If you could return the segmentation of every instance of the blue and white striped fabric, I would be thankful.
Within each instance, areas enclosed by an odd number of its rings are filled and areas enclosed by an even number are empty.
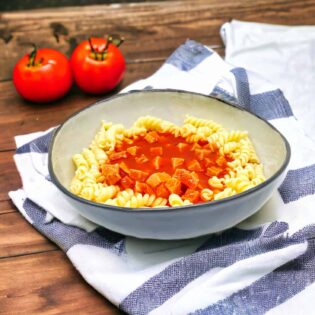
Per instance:
[[[188,314],[313,314],[315,287],[315,156],[313,142],[304,135],[287,101],[280,90],[253,73],[228,65],[213,51],[198,43],[189,40],[174,52],[154,75],[131,85],[125,90],[164,88],[182,89],[212,95],[244,107],[268,120],[286,136],[292,147],[292,157],[286,178],[269,202],[255,215],[238,226],[218,234],[182,241],[159,241],[141,240],[117,234],[96,225],[81,217],[50,181],[47,166],[47,156],[48,146],[53,130],[16,137],[17,150],[14,158],[23,182],[23,189],[9,193],[10,197],[24,216],[32,225],[64,250],[71,261],[88,283],[125,312],[138,315],[145,314],[177,315]]]

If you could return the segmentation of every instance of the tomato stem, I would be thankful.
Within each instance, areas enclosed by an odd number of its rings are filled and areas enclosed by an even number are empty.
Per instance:
[[[107,53],[108,48],[110,43],[112,43],[112,37],[111,35],[107,35],[106,40],[105,46],[103,50],[101,52],[101,56],[100,56],[102,61],[104,60]]]
[[[111,35],[107,35],[105,47],[103,51],[104,52],[106,52],[110,43],[112,42],[112,36]]]
[[[91,37],[88,39],[89,43],[92,53],[95,53],[95,50],[92,44],[92,38]]]
[[[124,38],[118,35],[110,35],[110,34],[106,36],[106,42],[104,47],[101,51],[98,46],[97,49],[95,49],[92,42],[92,38],[90,37],[88,40],[90,47],[91,51],[90,58],[92,58],[99,61],[104,61],[106,57],[106,55],[108,51],[109,45],[112,44],[118,47],[124,42]]]
[[[35,66],[35,61],[37,53],[37,48],[35,44],[33,43],[32,42],[33,49],[31,53],[29,55],[29,61],[27,65],[29,67]]]
[[[116,38],[113,34],[113,38],[112,43],[117,47],[119,47],[124,41],[124,37],[122,37],[119,35],[118,34]]]

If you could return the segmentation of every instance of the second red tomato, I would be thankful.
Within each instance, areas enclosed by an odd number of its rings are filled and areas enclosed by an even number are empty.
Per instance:
[[[118,47],[109,41],[107,43],[106,39],[100,38],[91,38],[88,40],[84,41],[77,46],[73,52],[70,61],[71,66],[75,82],[84,92],[92,94],[103,94],[113,89],[122,79],[125,69],[125,60]]]

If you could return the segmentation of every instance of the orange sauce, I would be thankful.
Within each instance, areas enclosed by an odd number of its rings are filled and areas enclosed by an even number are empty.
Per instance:
[[[217,149],[210,148],[206,141],[200,141],[196,143],[189,143],[182,136],[176,137],[170,133],[148,132],[146,135],[137,137],[128,142],[124,141],[109,154],[109,161],[106,163],[115,166],[117,170],[119,164],[119,172],[112,182],[105,182],[109,184],[119,185],[122,190],[129,188],[142,193],[153,193],[158,197],[162,197],[166,198],[173,192],[166,187],[171,187],[180,181],[180,187],[177,187],[175,192],[179,193],[183,199],[188,199],[194,203],[204,202],[200,196],[200,191],[204,188],[208,188],[212,190],[219,191],[209,186],[208,181],[212,176],[223,177],[227,172],[227,162],[232,160],[229,157],[221,155]],[[182,178],[180,173],[191,175],[196,180],[192,186],[187,184]],[[155,173],[164,174],[161,178],[162,182],[157,185],[150,176]],[[101,170],[106,176],[103,166]],[[168,177],[168,183],[164,182]],[[163,173],[169,174],[169,177]],[[173,181],[169,181],[172,177]]]

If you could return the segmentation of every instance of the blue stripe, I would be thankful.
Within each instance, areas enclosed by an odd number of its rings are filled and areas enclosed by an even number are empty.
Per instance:
[[[230,71],[234,74],[236,81],[237,95],[238,101],[240,106],[248,110],[250,110],[250,91],[247,73],[245,69],[241,68],[235,68]]]
[[[281,185],[278,190],[285,204],[299,199],[306,196],[315,194],[315,163],[313,165],[298,169],[294,170],[289,170],[286,177]]]
[[[34,203],[30,199],[26,199],[23,206],[27,214],[33,221],[33,226],[39,231],[45,235],[59,246],[62,250],[67,251],[73,246],[79,244],[91,245],[112,250],[117,254],[121,255],[125,250],[125,238],[124,236],[101,227],[91,232],[87,232],[80,228],[64,224],[56,219],[48,223],[45,223],[46,211]]]
[[[272,91],[262,93],[254,95],[251,95],[250,111],[267,120],[289,117],[293,115],[292,110],[288,102],[284,96],[281,90],[277,89]]]
[[[148,85],[144,87],[143,90],[149,90],[153,89],[153,86],[152,85]]]
[[[208,50],[205,46],[192,40],[187,40],[185,43],[175,50],[175,51],[166,61],[166,63],[171,64],[183,71],[188,71],[192,69],[202,62],[203,60],[212,55],[212,52]]]
[[[219,235],[212,235],[208,241],[195,253],[180,260],[170,265],[161,272],[150,279],[134,291],[122,301],[120,308],[130,314],[144,315],[162,304],[192,281],[211,269],[217,267],[227,267],[240,260],[273,250],[285,247],[297,243],[295,239],[288,238],[284,234],[288,227],[287,223],[279,222],[274,222],[263,232],[262,228],[251,230],[241,230],[237,228],[233,228],[223,232]]]
[[[236,80],[237,96],[239,105],[244,108],[267,120],[270,120],[280,118],[289,117],[293,115],[292,110],[288,102],[284,96],[281,90],[277,89],[272,91],[256,94],[251,95],[248,77],[246,70],[242,68],[236,68],[230,71],[234,74]]]
[[[52,138],[53,134],[55,130],[52,130],[52,131],[40,137],[39,137],[32,141],[21,146],[22,147],[17,148],[16,152],[17,154],[33,152],[44,153],[48,153],[49,149],[49,145]]]
[[[251,314],[260,315],[264,314],[271,309],[281,304],[303,290],[315,281],[315,225],[303,228],[304,229],[290,237],[298,243],[301,243],[308,239],[308,246],[307,250],[304,254],[276,269],[244,289],[237,292],[225,299],[206,308],[192,313],[195,315],[204,315],[208,314],[223,315],[242,314],[253,315]]]
[[[216,98],[224,101],[228,103],[238,105],[238,102],[236,98],[228,92],[227,91],[223,89],[218,86],[216,86],[210,94],[210,96],[212,96]]]
[[[288,223],[284,222],[282,222],[274,221],[268,226],[264,233],[264,237],[274,237],[281,234],[285,233],[288,229]]]

